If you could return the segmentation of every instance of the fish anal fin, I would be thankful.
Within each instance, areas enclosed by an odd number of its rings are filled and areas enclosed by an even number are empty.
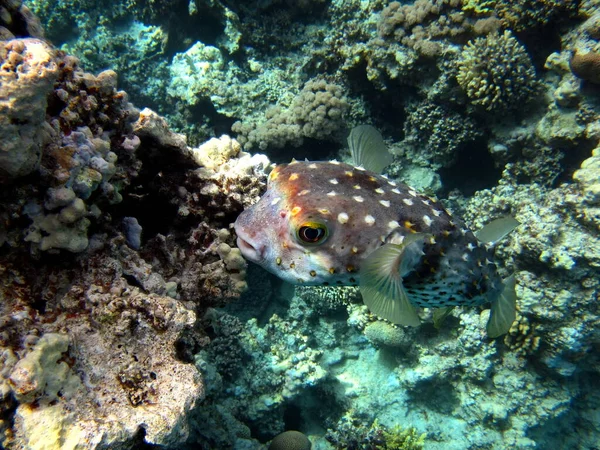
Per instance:
[[[442,325],[446,318],[450,315],[454,308],[454,306],[447,306],[449,307],[444,307],[435,309],[433,312],[433,320],[434,326],[436,329],[440,329]]]
[[[516,317],[516,294],[515,290],[516,282],[515,275],[513,274],[503,281],[503,290],[492,303],[491,307],[490,316],[487,325],[487,333],[490,338],[495,338],[507,333],[510,329]]]
[[[494,244],[503,238],[515,229],[521,223],[511,216],[506,216],[491,221],[475,233],[478,240],[484,243],[489,243]]]

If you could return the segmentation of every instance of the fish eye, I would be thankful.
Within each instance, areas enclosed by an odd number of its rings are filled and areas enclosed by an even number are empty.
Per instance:
[[[305,223],[298,228],[297,233],[297,237],[302,243],[309,244],[320,244],[324,242],[328,236],[328,231],[327,227],[323,224],[319,223],[309,222],[310,223]]]

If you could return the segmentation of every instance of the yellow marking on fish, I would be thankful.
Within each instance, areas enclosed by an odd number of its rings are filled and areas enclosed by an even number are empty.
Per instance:
[[[296,268],[295,267],[295,263],[291,262],[293,263],[290,263],[289,267],[292,269]]]
[[[298,214],[302,211],[302,208],[298,206],[294,206],[291,211],[291,215],[294,216]]]
[[[352,247],[351,252],[354,254],[358,254],[358,250],[359,251],[357,247]]]
[[[353,188],[353,189],[358,190],[362,189],[360,185],[356,184],[358,185],[354,185]]]
[[[355,272],[355,267],[353,265],[349,265],[347,266],[346,267],[346,271],[350,273]]]
[[[279,257],[276,258],[276,263],[277,265],[281,265],[282,261],[283,260]]]
[[[370,181],[374,182],[378,180],[374,177],[372,176],[370,176],[369,178],[369,182]]]
[[[446,238],[450,236],[450,232],[447,230],[443,230],[442,233],[443,236],[446,237]]]
[[[274,169],[269,176],[269,180],[272,181],[276,179],[277,179],[278,175],[279,175],[279,171],[276,169]]]
[[[333,275],[334,273],[335,275],[335,269],[336,268],[333,267],[329,268],[329,273]]]
[[[312,277],[316,277],[317,274],[316,271],[312,270],[311,272],[310,270],[310,276]]]
[[[345,173],[344,171],[345,175],[349,177],[353,177],[353,172],[351,171],[345,171]]]
[[[296,195],[298,196],[302,196],[306,195],[310,193],[310,190],[306,189],[301,191]]]
[[[289,177],[289,181],[294,181],[298,179],[299,177],[300,176],[296,173],[292,173]]]
[[[326,208],[322,208],[317,210],[319,211],[319,212],[324,215],[330,214],[330,211]]]

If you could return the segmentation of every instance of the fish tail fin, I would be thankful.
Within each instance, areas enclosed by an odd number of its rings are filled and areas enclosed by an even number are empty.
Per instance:
[[[487,333],[490,338],[495,338],[508,332],[516,317],[516,294],[515,290],[516,282],[515,275],[513,274],[503,281],[503,289],[496,299],[492,302],[490,316],[487,325]]]
[[[373,127],[369,125],[360,125],[353,128],[350,133],[347,140],[350,149],[354,164],[377,173],[379,173],[392,162],[392,156],[389,152],[385,143],[380,133]]]
[[[410,326],[417,326],[421,323],[414,306],[410,302],[402,283],[402,277],[412,271],[423,255],[423,245],[427,235],[416,233],[407,236],[401,245],[387,244],[374,251],[362,264],[360,275],[360,290],[364,302],[372,313],[395,324]]]

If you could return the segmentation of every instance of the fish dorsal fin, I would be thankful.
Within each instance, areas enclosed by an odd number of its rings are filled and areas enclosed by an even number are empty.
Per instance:
[[[490,315],[487,325],[487,333],[490,338],[495,338],[507,333],[510,329],[516,317],[516,294],[515,290],[516,282],[515,275],[513,274],[503,281],[503,290],[493,302],[492,300]]]
[[[423,245],[428,235],[417,233],[406,236],[402,245],[387,244],[379,248],[369,255],[361,265],[360,278],[360,290],[364,302],[372,313],[395,324],[410,326],[417,326],[421,323],[414,307],[410,302],[402,283],[402,278],[413,270],[423,255]]]
[[[359,125],[352,129],[347,139],[354,164],[374,172],[379,173],[392,162],[392,156],[389,152],[380,133],[373,127],[369,125]]]
[[[493,220],[486,225],[481,229],[474,233],[478,240],[484,243],[488,243],[495,244],[515,229],[521,223],[511,216],[507,216]]]

